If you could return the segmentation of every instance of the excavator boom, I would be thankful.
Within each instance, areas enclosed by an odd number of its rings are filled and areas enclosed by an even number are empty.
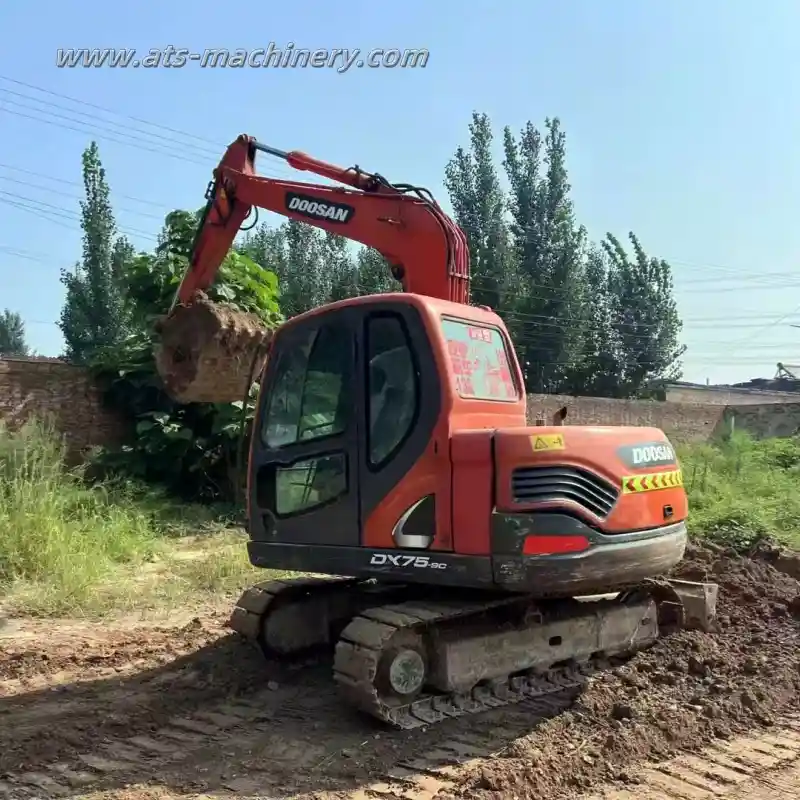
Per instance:
[[[210,286],[242,225],[255,206],[347,238],[378,250],[390,263],[394,275],[402,284],[404,291],[464,303],[469,302],[469,261],[466,236],[424,190],[406,185],[393,185],[381,176],[363,172],[357,168],[344,169],[313,158],[301,152],[284,152],[258,143],[251,137],[243,135],[230,145],[215,172],[207,193],[207,205],[195,239],[190,265],[177,293],[176,302],[189,304],[196,293]],[[255,173],[255,154],[260,151],[280,157],[296,169],[311,172],[350,187],[332,186],[262,177]]]
[[[261,208],[376,249],[388,260],[392,274],[406,292],[465,304],[469,303],[469,257],[466,237],[426,190],[406,184],[393,184],[380,175],[362,171],[357,167],[344,169],[299,152],[285,152],[259,143],[252,137],[242,134],[229,146],[215,171],[206,193],[207,201],[193,244],[189,265],[177,290],[168,315],[159,323],[160,343],[156,350],[156,362],[160,375],[172,397],[183,402],[228,402],[242,399],[256,375],[262,371],[272,334],[258,317],[208,303],[203,293],[211,286],[240,229],[253,210]],[[257,176],[254,159],[259,151],[278,157],[297,170],[310,172],[341,185],[327,185]]]

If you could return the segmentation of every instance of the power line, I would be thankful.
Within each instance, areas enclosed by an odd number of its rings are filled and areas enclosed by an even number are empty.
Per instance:
[[[71,125],[9,109],[4,106],[0,106],[0,112],[32,120],[38,123],[45,124],[83,134],[90,134],[98,138],[104,138],[112,142],[166,157],[200,166],[204,166],[203,162],[165,149],[158,149],[148,144],[146,140],[140,140],[134,136],[127,136],[134,141],[126,141],[119,138],[122,134],[111,133],[105,132],[101,126],[90,125],[79,120],[71,120],[64,116],[47,112],[53,117],[66,119],[72,123]],[[75,128],[76,124],[84,126],[83,128]]]
[[[84,134],[89,133],[100,139],[106,139],[113,142],[195,165],[208,166],[207,156],[213,156],[217,161],[227,145],[219,145],[219,150],[213,150],[185,141],[186,137],[209,141],[184,132],[178,133],[184,140],[166,137],[126,125],[123,131],[109,130],[108,125],[120,125],[116,122],[96,115],[16,92],[0,87],[0,99],[9,94],[46,107],[44,108],[27,105],[16,100],[3,99],[0,110],[5,113]],[[38,87],[32,87],[50,95],[92,107],[96,105]],[[143,124],[177,133],[177,130],[135,117],[133,119]],[[106,113],[110,113],[125,119],[131,119],[130,115],[105,109]],[[281,162],[275,162],[280,171],[289,174],[288,168]],[[70,114],[82,116],[91,121],[66,116],[59,111],[66,111]],[[49,116],[53,119],[42,118],[26,112]],[[7,108],[8,104],[24,110],[20,111]],[[203,161],[198,160],[197,155],[203,155]],[[156,139],[142,138],[158,136]],[[186,153],[187,148],[194,152]],[[58,111],[52,111],[48,108],[54,108]],[[83,127],[74,128],[75,124]],[[174,149],[167,149],[171,144]],[[0,80],[6,79],[0,75]]]
[[[177,141],[152,132],[126,125],[122,131],[109,130],[109,126],[122,127],[119,123],[85,112],[8,89],[0,89],[5,97],[4,103],[52,118],[44,119],[21,112],[2,107],[1,111],[83,134],[87,127],[92,134],[92,128],[99,129],[106,139],[141,150],[174,158],[193,164],[201,163],[192,158],[193,153],[187,153],[186,149],[204,154],[212,152],[208,147]],[[166,131],[181,137],[216,145],[212,140],[138,117],[133,116],[8,77],[0,75],[0,79],[53,97],[57,97],[88,108],[92,108],[157,129]],[[58,206],[27,197],[22,197],[6,192],[0,192],[15,200],[13,204],[7,200],[2,201],[7,204],[40,216],[51,222],[68,227],[61,220],[75,221],[75,213]],[[772,285],[763,283],[765,278],[789,276],[789,273],[770,273],[758,275],[749,274],[737,280],[756,281],[756,285],[728,287],[720,287],[718,279],[703,279],[684,281],[682,285],[692,284],[715,283],[714,287],[707,290],[716,293],[723,291],[741,291],[745,288],[752,290],[758,288],[793,288],[800,284],[782,283]],[[530,320],[538,327],[550,327],[549,335],[554,335],[572,325],[579,324],[586,330],[587,320],[575,319],[566,320],[553,316],[529,314],[518,312],[511,312],[507,315],[518,322]],[[548,301],[570,290],[545,284],[525,284],[529,287],[550,293],[551,297],[533,295],[529,298]],[[715,269],[727,272],[737,273],[742,271],[724,265],[700,263],[668,258],[669,263]],[[659,326],[636,323],[618,323],[616,327],[626,326],[639,330],[654,328]],[[8,99],[8,95],[17,97],[27,102],[38,103],[46,108],[38,108]],[[154,240],[157,238],[144,231],[128,228],[135,235]],[[776,325],[796,312],[790,312],[766,326],[762,326],[761,331]],[[89,122],[59,113],[50,109],[55,109],[86,118]],[[180,153],[163,147],[170,144],[178,144],[181,148]],[[68,183],[78,183],[41,175],[45,179]],[[8,169],[35,174],[31,171],[4,165]],[[30,186],[57,194],[67,195],[44,187]],[[150,204],[150,201],[129,197],[132,201]],[[129,211],[154,218],[159,217],[143,212]],[[537,336],[545,335],[549,332],[539,330]],[[120,137],[131,140],[122,142]],[[14,181],[28,186],[22,181]],[[78,124],[83,128],[74,128]],[[695,288],[695,292],[703,291]],[[751,327],[744,325],[737,327]]]
[[[83,187],[83,183],[80,181],[62,178],[26,169],[0,162],[0,168],[3,169],[23,174],[68,185]],[[122,194],[114,191],[114,195],[133,202],[138,202],[150,206],[156,205],[152,199],[147,199],[129,195]],[[162,206],[165,208],[172,208],[168,206]],[[9,179],[4,177],[2,179]]]
[[[109,109],[109,108],[83,100],[75,98],[4,75],[0,75],[0,80],[20,86],[25,88],[32,89],[41,93],[67,100],[74,103],[128,119],[143,124],[185,137],[212,144],[218,144],[212,140],[189,133],[173,128]]]
[[[135,116],[48,89],[4,75],[0,75],[0,80],[53,97],[61,99],[87,108],[91,108],[156,129],[165,131],[186,139],[190,139],[222,149],[226,146],[214,140],[194,134],[140,117]],[[667,257],[663,259],[672,265],[694,266],[700,268],[717,270],[734,273],[745,273],[748,279],[758,280],[768,275],[753,275],[748,271],[726,265]],[[0,88],[0,92],[13,95],[26,100],[84,116],[90,119],[95,119],[103,124],[120,125],[112,120],[107,120],[97,115],[68,108],[62,105],[23,93]],[[198,152],[219,155],[217,150],[212,151],[208,147],[182,142],[182,147],[190,147]],[[172,152],[162,153],[183,160],[191,160]],[[139,133],[146,136],[156,136],[153,132],[135,129]],[[159,135],[159,142],[178,143],[173,139],[166,139]],[[692,282],[711,282],[715,279],[702,278]],[[29,110],[35,110],[41,113],[53,113],[37,109],[31,109],[26,106]],[[771,273],[775,275],[789,275],[793,273]],[[281,172],[287,171],[282,164],[277,164],[282,167]],[[86,125],[81,121],[68,120]]]
[[[37,98],[0,87],[0,95],[6,105],[11,105],[28,110],[51,114],[54,117],[87,124],[96,125],[98,120],[103,126],[122,129],[113,133],[127,137],[133,132],[139,137],[152,137],[152,145],[161,145],[165,140],[164,134],[143,130],[126,123],[103,119],[93,114],[66,106]],[[183,147],[189,147],[204,154],[218,155],[217,151],[209,148],[185,143]],[[81,120],[74,120],[49,110],[54,108],[72,115],[89,119],[90,123],[85,123]],[[45,106],[44,110],[30,105],[30,103],[35,103]],[[8,100],[9,96],[19,98],[25,102],[20,103],[19,100]]]
[[[30,189],[37,189],[48,192],[48,194],[53,194],[76,200],[82,200],[78,196],[44,186],[30,183],[22,180],[0,175],[0,183],[5,182],[13,183],[24,186]],[[122,211],[135,215],[157,220],[163,223],[164,215],[159,215],[115,205],[113,209]]]
[[[745,345],[755,336],[775,327],[779,324],[800,311],[800,303],[790,311],[781,316],[772,322],[762,326],[759,330],[738,342],[731,345],[731,348],[735,351],[736,349]],[[700,368],[705,369],[709,362],[705,362]]]

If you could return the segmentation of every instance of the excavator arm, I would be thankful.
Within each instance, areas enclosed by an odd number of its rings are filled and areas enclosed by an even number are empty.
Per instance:
[[[228,148],[214,173],[206,194],[207,203],[196,233],[189,263],[167,315],[157,325],[159,337],[155,352],[157,369],[170,396],[180,402],[228,402],[242,399],[265,364],[272,335],[259,317],[210,302],[205,295],[242,226],[253,210],[262,208],[370,246],[383,254],[404,291],[467,304],[469,300],[469,254],[465,235],[443,211],[427,191],[407,184],[393,184],[380,175],[367,173],[357,168],[343,169],[298,152],[284,152],[258,143],[254,138],[242,134]],[[340,185],[327,185],[269,178],[255,174],[255,155],[260,151],[280,158],[297,170],[309,172]]]
[[[255,206],[342,236],[378,250],[388,261],[393,274],[405,291],[463,303],[469,303],[469,254],[465,235],[425,190],[405,184],[392,184],[380,175],[366,173],[357,168],[343,169],[298,152],[284,152],[261,144],[248,135],[240,135],[229,147],[215,171],[207,192],[207,203],[194,242],[189,265],[177,292],[173,306],[191,304],[198,293],[211,285],[240,228]],[[279,157],[298,170],[311,172],[345,186],[332,186],[263,177],[255,173],[255,157],[258,150]]]

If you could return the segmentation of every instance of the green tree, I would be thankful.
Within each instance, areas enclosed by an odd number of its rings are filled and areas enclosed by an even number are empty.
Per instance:
[[[588,249],[585,266],[585,280],[579,319],[572,322],[580,332],[582,338],[580,352],[570,371],[566,389],[569,393],[607,397],[619,397],[623,374],[622,343],[612,317],[612,288],[609,283],[609,268],[608,259],[602,247],[592,244]]]
[[[188,241],[193,237],[195,213],[177,210],[168,215],[153,253],[139,253],[123,261],[130,319],[128,336],[113,347],[97,348],[91,363],[100,379],[106,382],[109,403],[132,419],[137,436],[121,450],[103,452],[96,463],[103,468],[128,473],[148,481],[160,483],[185,497],[233,499],[238,482],[237,458],[242,416],[250,425],[254,409],[252,400],[244,409],[240,403],[182,405],[173,401],[165,392],[154,363],[154,322],[167,311],[188,265]],[[277,301],[278,283],[276,275],[258,264],[240,248],[229,251],[212,286],[207,291],[209,298],[258,315],[270,327],[282,321]]]
[[[289,220],[281,226],[281,233],[276,243],[280,244],[281,250],[273,265],[279,280],[281,308],[286,317],[291,317],[316,307],[328,301],[331,291],[331,274],[324,269],[323,262],[326,247],[324,233],[310,225],[293,220]]]
[[[507,200],[501,186],[492,155],[493,133],[488,115],[474,112],[469,126],[470,144],[468,150],[460,146],[445,168],[445,184],[454,212],[454,219],[467,236],[471,263],[471,300],[476,304],[489,306],[501,312],[507,308],[507,294],[516,282],[516,267],[510,247],[508,224],[505,219]]]
[[[96,142],[92,142],[82,155],[83,177],[85,198],[81,203],[81,226],[83,230],[83,255],[72,271],[62,270],[61,281],[67,291],[59,325],[66,343],[66,358],[77,363],[87,363],[97,350],[117,345],[126,336],[128,318],[120,258],[129,252],[130,247],[125,241],[118,244],[115,221],[110,200],[110,192]]]
[[[329,294],[327,299],[332,302],[350,298],[357,294],[358,277],[357,271],[349,252],[349,242],[346,238],[329,232],[325,232],[321,253],[322,268],[327,275],[326,280],[329,286]]]
[[[503,166],[510,189],[504,192],[494,165],[492,128],[488,115],[475,112],[469,126],[469,148],[459,148],[445,167],[445,181],[456,221],[467,235],[472,262],[472,302],[491,306],[502,315],[513,337],[528,390],[620,397],[646,393],[649,381],[679,376],[679,319],[673,295],[670,269],[664,261],[647,257],[631,233],[635,253],[629,258],[613,236],[598,244],[589,244],[585,229],[576,221],[567,170],[566,138],[558,119],[546,119],[543,133],[529,121],[516,137],[505,127],[503,139]]]
[[[578,363],[581,346],[581,330],[570,322],[579,315],[585,283],[584,260],[586,232],[575,220],[566,165],[566,138],[558,119],[547,119],[545,137],[529,121],[516,139],[507,127],[504,132],[505,168],[510,185],[511,234],[517,261],[518,279],[514,301],[508,309],[528,391],[561,391],[570,383],[570,373]]]
[[[265,269],[279,276],[287,274],[286,235],[286,224],[275,227],[262,223],[257,229],[248,233],[239,244],[234,245],[234,249]]]
[[[649,256],[633,233],[628,233],[633,252],[632,257],[628,255],[619,240],[609,233],[601,244],[608,261],[608,277],[611,324],[615,339],[619,344],[619,396],[639,396],[647,394],[652,383],[679,379],[681,375],[680,359],[686,348],[678,343],[682,326],[673,292],[671,267],[665,260]]]
[[[28,356],[30,352],[26,339],[25,326],[21,316],[15,312],[5,309],[0,316],[0,356],[17,356],[21,357]]]
[[[358,250],[356,258],[355,270],[357,275],[357,295],[383,294],[389,292],[402,292],[402,286],[392,275],[388,261],[374,248],[363,247]]]
[[[188,258],[191,253],[192,246],[202,212],[191,212],[183,210],[174,210],[166,215],[164,223],[157,240],[156,254],[170,254],[182,256]]]

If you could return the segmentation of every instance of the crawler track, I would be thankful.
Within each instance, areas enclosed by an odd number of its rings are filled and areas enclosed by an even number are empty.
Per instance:
[[[384,646],[401,631],[469,617],[487,610],[487,604],[459,605],[431,602],[423,603],[410,602],[367,610],[353,620],[345,629],[336,647],[334,666],[334,677],[345,697],[352,705],[393,726],[404,729],[423,727],[440,721],[528,700],[536,700],[558,695],[577,694],[593,670],[590,663],[561,669],[552,669],[542,674],[525,674],[512,676],[476,687],[465,693],[427,694],[408,703],[388,705],[374,685]],[[512,600],[495,600],[494,607],[511,605]]]
[[[467,632],[475,619],[498,610],[506,621],[524,614],[531,604],[529,596],[488,593],[478,599],[437,593],[429,587],[380,585],[356,579],[319,577],[261,583],[242,594],[229,622],[233,629],[258,644],[267,655],[289,655],[309,648],[310,644],[336,645],[333,675],[343,697],[350,705],[398,729],[414,729],[486,710],[567,693],[578,694],[595,667],[590,660],[566,665],[549,665],[481,683],[467,692],[427,693],[406,702],[379,690],[381,662],[386,646],[401,633],[422,635],[448,625],[463,624]],[[291,641],[292,631],[315,628],[316,640]],[[289,611],[288,620],[274,626],[275,615]],[[626,587],[625,594],[632,594],[635,587]],[[609,591],[598,587],[597,595]],[[324,625],[318,621],[328,615]]]

